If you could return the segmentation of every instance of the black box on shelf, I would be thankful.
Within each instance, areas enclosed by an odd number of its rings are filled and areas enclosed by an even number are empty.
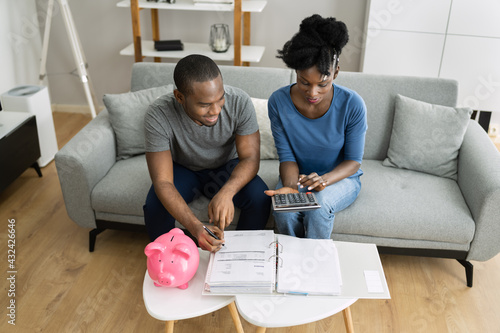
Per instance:
[[[167,51],[182,50],[184,49],[183,44],[180,40],[162,40],[158,41],[154,41],[154,46],[155,50],[160,51]]]

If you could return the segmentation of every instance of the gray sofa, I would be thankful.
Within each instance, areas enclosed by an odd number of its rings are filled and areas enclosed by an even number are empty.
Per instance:
[[[368,112],[368,129],[363,163],[362,190],[355,203],[336,215],[332,240],[375,243],[381,253],[387,253],[459,259],[466,269],[468,286],[472,286],[472,266],[470,260],[486,261],[500,252],[500,155],[482,128],[474,121],[469,122],[458,157],[458,173],[457,180],[434,176],[426,173],[384,166],[382,162],[387,156],[393,123],[395,96],[399,94],[430,103],[455,107],[458,89],[456,81],[434,78],[400,77],[341,72],[335,82],[357,91],[364,99]],[[57,153],[55,159],[68,216],[82,227],[90,228],[90,251],[93,251],[97,234],[108,228],[144,230],[142,205],[151,184],[144,154],[117,161],[116,141],[108,111],[104,110]],[[278,88],[295,82],[295,72],[287,69],[221,66],[224,83],[242,88],[252,97],[265,100]],[[132,71],[131,92],[172,83],[174,64],[135,63]],[[263,148],[271,150],[262,157],[259,174],[271,189],[277,185],[279,164],[275,153],[269,127],[260,109],[259,119]],[[209,200],[202,197],[189,204],[201,221],[207,221],[206,207]],[[268,227],[273,227],[271,216]]]

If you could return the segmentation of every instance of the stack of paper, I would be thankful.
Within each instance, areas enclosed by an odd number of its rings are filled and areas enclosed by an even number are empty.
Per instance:
[[[270,230],[260,230],[258,231],[239,231],[225,232],[225,245],[221,250],[214,254],[212,252],[209,266],[207,272],[205,289],[211,293],[220,294],[261,293],[272,293],[275,284],[276,252],[274,233]]]

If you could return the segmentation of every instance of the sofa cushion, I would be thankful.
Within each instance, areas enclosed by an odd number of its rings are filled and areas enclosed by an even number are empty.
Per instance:
[[[268,116],[267,99],[260,99],[251,97],[251,99],[255,110],[259,127],[260,135],[260,157],[262,160],[273,159],[278,159],[277,151],[274,143],[274,139],[272,135],[269,117]]]
[[[363,160],[362,167],[364,174],[361,178],[362,188],[356,201],[347,209],[336,214],[334,225],[333,234],[343,234],[378,237],[385,239],[393,239],[395,244],[399,243],[408,243],[407,240],[423,240],[431,242],[439,242],[463,245],[468,248],[475,232],[475,224],[458,184],[453,180],[415,171],[401,169],[387,168],[383,166],[381,161],[371,160]]]
[[[104,103],[109,113],[110,121],[116,136],[117,152],[117,160],[129,158],[129,157],[145,153],[144,117],[148,107],[157,98],[173,91],[173,84],[169,85],[120,94],[106,94],[103,98]]]
[[[387,157],[383,162],[384,166],[394,167],[419,171],[456,180],[457,176],[457,157],[472,112],[471,108],[455,108],[432,104],[397,95],[396,97],[394,122]]]
[[[145,202],[147,194],[152,184],[150,178],[144,154],[124,160],[117,161],[102,180],[94,187],[91,196],[91,204],[96,213],[96,217],[98,218],[129,223],[139,223],[143,224],[143,206]],[[277,174],[279,165],[279,160],[261,160],[259,174],[268,187],[274,189],[278,180]],[[188,205],[200,221],[208,221],[208,213],[207,208],[209,201],[206,197],[200,197]],[[239,210],[235,210],[235,220],[237,220],[239,215]]]
[[[146,161],[144,154],[124,160],[121,160],[116,162],[106,175],[94,188],[91,195],[91,204],[93,209],[97,212],[113,213],[127,215],[143,216],[143,206],[152,183],[149,174]]]

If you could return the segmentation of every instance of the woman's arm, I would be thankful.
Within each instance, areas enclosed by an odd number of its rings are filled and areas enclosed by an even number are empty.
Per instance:
[[[322,175],[321,176],[314,172],[309,175],[299,175],[299,183],[301,187],[306,187],[310,190],[321,191],[327,186],[349,177],[356,173],[360,167],[360,163],[356,161],[350,160],[345,160],[336,167],[331,171]]]

